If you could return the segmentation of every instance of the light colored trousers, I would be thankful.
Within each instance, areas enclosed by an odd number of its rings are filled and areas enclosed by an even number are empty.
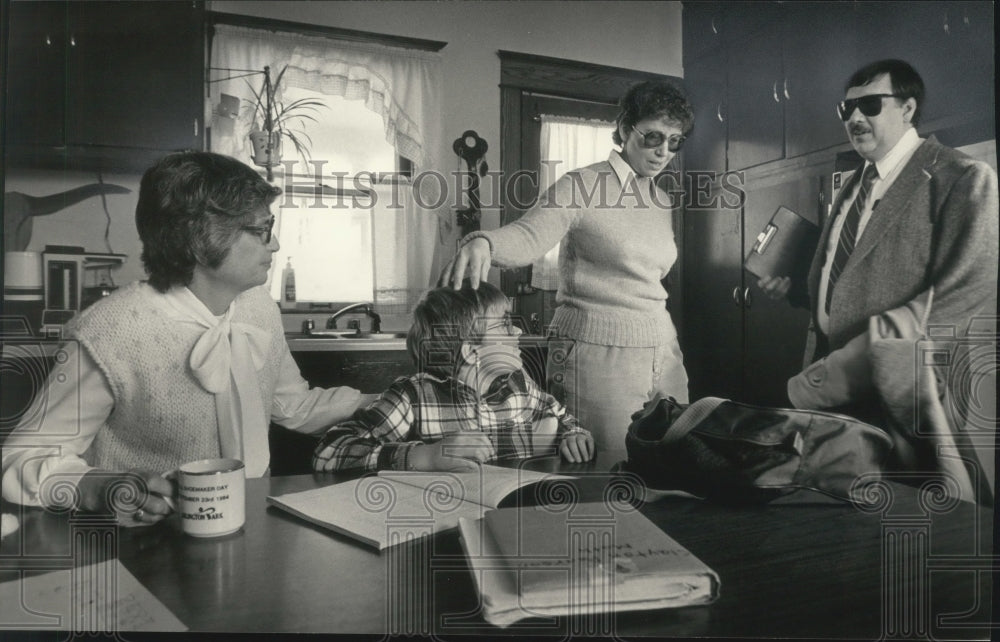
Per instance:
[[[658,392],[674,397],[680,403],[688,403],[688,381],[679,344],[676,339],[665,345],[653,347],[623,347],[599,345],[561,337],[551,337],[548,342],[546,373],[548,389],[579,421],[581,426],[593,434],[597,448],[605,450],[625,450],[625,436],[633,414]]]

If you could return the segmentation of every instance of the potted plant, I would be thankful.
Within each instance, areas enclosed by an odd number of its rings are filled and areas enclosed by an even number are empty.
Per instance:
[[[308,161],[311,140],[303,128],[307,120],[317,122],[316,114],[327,105],[319,99],[303,98],[287,103],[280,99],[281,83],[287,68],[287,64],[272,82],[269,67],[264,68],[264,81],[259,90],[250,85],[255,99],[247,101],[251,112],[252,126],[249,135],[253,151],[253,161],[256,165],[267,168],[269,181],[271,177],[271,168],[281,162],[282,143],[285,138],[290,141],[303,162]]]

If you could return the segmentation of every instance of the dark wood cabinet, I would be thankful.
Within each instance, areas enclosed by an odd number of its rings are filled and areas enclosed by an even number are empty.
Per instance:
[[[836,113],[836,104],[844,98],[845,83],[852,72],[869,60],[859,48],[861,39],[856,28],[856,3],[834,2],[811,2],[807,3],[788,3],[782,27],[784,79],[782,83],[784,106],[784,156],[790,158],[843,144],[847,141],[843,122]],[[822,29],[824,37],[817,37],[817,29]]]
[[[4,131],[7,144],[62,145],[65,139],[65,66],[67,52],[66,33],[66,20],[67,4],[59,2],[12,2],[7,5],[8,13],[8,34]]]
[[[685,213],[685,233],[688,246],[699,250],[685,255],[686,286],[691,293],[684,308],[687,332],[681,337],[692,399],[714,396],[770,406],[787,406],[786,380],[801,370],[809,318],[808,309],[792,307],[787,300],[775,301],[765,297],[756,285],[757,277],[743,269],[743,260],[778,207],[783,205],[819,224],[833,161],[829,164],[749,182],[746,188],[742,205],[723,190],[714,191],[707,200],[712,206],[690,208]]]
[[[721,200],[721,189],[714,189],[706,194],[705,205],[698,207],[689,205],[684,214],[684,233],[688,248],[698,248],[684,254],[685,289],[688,293],[683,310],[685,330],[680,337],[692,400],[707,396],[717,396],[730,399],[742,398],[742,364],[743,344],[742,321],[742,270],[739,260],[744,232],[741,207],[727,207]]]
[[[810,313],[805,307],[793,307],[787,298],[777,301],[765,296],[756,284],[757,276],[743,270],[740,262],[743,279],[742,301],[744,341],[741,378],[742,382],[741,400],[760,405],[784,407],[789,405],[786,386],[788,379],[802,370]],[[784,206],[820,225],[824,200],[824,185],[833,169],[832,159],[830,164],[779,177],[773,185],[764,180],[748,186],[743,210],[744,230],[741,257],[748,255],[757,238],[779,206]]]
[[[685,65],[686,76],[697,81],[685,83],[685,89],[694,110],[695,126],[684,149],[684,167],[686,172],[721,174],[727,170],[727,117],[728,111],[726,89],[727,65],[724,51],[720,50],[709,56]]]
[[[858,3],[856,14],[860,49],[866,53],[865,61],[887,58],[900,58],[911,63],[921,75],[927,88],[921,123],[927,128],[948,127],[955,121],[989,119],[992,126],[994,110],[994,3],[981,2],[958,2]]]
[[[774,34],[776,25],[772,25],[765,34],[745,40],[729,57],[729,70],[727,86],[728,99],[728,166],[732,169],[743,169],[784,158],[784,119],[785,83],[783,70],[781,41]]]
[[[10,163],[22,165],[95,166],[142,169],[148,160],[170,150],[201,149],[204,69],[203,3],[172,0],[160,2],[119,1],[55,2],[12,2],[8,5],[10,41],[6,72],[7,94],[4,126]]]

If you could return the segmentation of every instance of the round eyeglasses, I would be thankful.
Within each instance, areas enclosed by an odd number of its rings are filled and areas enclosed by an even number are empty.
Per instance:
[[[263,225],[251,226],[241,226],[241,230],[247,231],[256,234],[265,245],[269,244],[272,238],[272,232],[275,221],[275,217],[272,215],[267,219]]]
[[[679,135],[673,135],[668,138],[664,133],[657,131],[643,132],[634,127],[633,131],[641,137],[641,146],[648,149],[653,149],[659,147],[666,141],[670,152],[677,152],[682,148],[687,136]]]

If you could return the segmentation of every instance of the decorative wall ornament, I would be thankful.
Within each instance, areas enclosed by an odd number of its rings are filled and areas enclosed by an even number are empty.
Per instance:
[[[485,155],[488,149],[488,143],[473,130],[466,130],[453,144],[454,151],[466,164],[468,207],[456,210],[456,219],[461,231],[461,237],[480,229],[481,209],[481,202],[479,197],[480,177],[485,176],[488,170],[488,166],[485,160]]]

